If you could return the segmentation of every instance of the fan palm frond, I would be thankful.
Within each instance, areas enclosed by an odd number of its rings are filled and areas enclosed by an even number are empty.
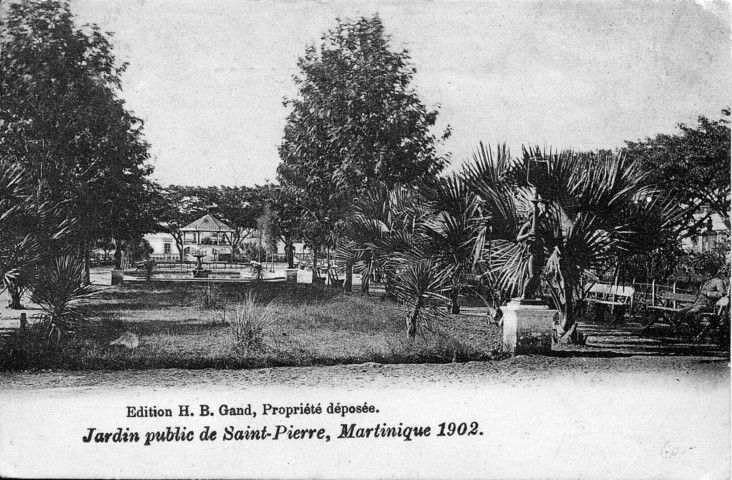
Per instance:
[[[407,306],[406,320],[408,338],[414,338],[419,328],[423,327],[430,330],[433,321],[444,317],[444,312],[439,307],[438,303],[448,301],[444,294],[446,277],[440,274],[431,259],[423,259],[407,264],[399,273],[400,280],[394,287],[398,300]]]
[[[531,162],[540,160],[545,167],[535,187],[540,200],[541,210],[536,236],[541,245],[546,264],[542,273],[555,301],[562,310],[573,302],[583,278],[589,272],[597,272],[626,255],[652,247],[646,238],[656,239],[678,219],[680,213],[667,198],[663,198],[647,184],[647,173],[624,155],[606,152],[595,154],[543,151],[538,148],[523,148],[521,160],[511,161],[503,157],[500,150],[495,155],[481,144],[472,164],[464,169],[465,182],[475,191],[478,201],[475,231],[476,262],[484,262],[499,287],[509,292],[520,292],[529,272],[530,253],[527,245],[517,241],[517,235],[531,210],[532,187],[527,178]]]
[[[80,321],[84,320],[84,314],[73,304],[78,300],[95,294],[96,290],[93,286],[85,284],[84,263],[77,257],[70,255],[64,255],[54,259],[40,268],[30,283],[30,288],[32,292],[31,300],[42,308],[47,318],[49,329],[49,335],[56,335],[57,340],[63,335],[73,332]]]

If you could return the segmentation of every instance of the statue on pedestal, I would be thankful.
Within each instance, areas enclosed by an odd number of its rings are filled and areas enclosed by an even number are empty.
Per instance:
[[[529,278],[524,285],[521,300],[536,300],[540,298],[541,288],[541,273],[545,265],[544,243],[540,235],[537,235],[540,220],[546,213],[540,209],[541,200],[538,194],[538,189],[544,180],[546,174],[547,162],[533,159],[527,163],[527,182],[533,186],[533,196],[531,200],[533,208],[526,221],[521,227],[517,236],[517,242],[527,242],[531,256],[528,268]]]

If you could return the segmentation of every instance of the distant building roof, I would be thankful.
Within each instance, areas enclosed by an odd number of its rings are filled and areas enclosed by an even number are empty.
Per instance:
[[[210,214],[207,214],[181,229],[181,231],[208,231],[212,232],[217,231],[222,231],[233,232],[234,230]]]

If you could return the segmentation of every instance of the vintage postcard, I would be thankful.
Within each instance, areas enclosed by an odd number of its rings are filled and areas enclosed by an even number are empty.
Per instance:
[[[16,478],[255,478],[724,479],[730,476],[730,94],[732,83],[730,8],[728,1],[497,1],[141,0],[0,0],[0,475]]]

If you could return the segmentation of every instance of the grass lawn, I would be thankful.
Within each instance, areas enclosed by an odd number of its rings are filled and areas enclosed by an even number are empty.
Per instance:
[[[399,305],[376,296],[344,295],[335,290],[308,284],[265,283],[215,285],[209,290],[199,285],[168,283],[124,285],[102,292],[83,306],[89,321],[72,337],[56,347],[49,346],[40,325],[31,327],[28,333],[14,335],[3,340],[0,349],[0,369],[60,369],[253,368],[275,366],[301,366],[372,362],[385,363],[447,362],[491,359],[500,356],[501,328],[486,323],[484,318],[461,315],[451,315],[433,325],[432,332],[423,331],[412,343],[405,339],[404,313]],[[254,312],[255,341],[237,344],[229,324],[223,317],[231,319],[246,300],[248,290],[258,296]],[[109,343],[126,332],[131,332],[139,336],[139,346],[132,350]],[[258,320],[268,313],[270,320]]]

